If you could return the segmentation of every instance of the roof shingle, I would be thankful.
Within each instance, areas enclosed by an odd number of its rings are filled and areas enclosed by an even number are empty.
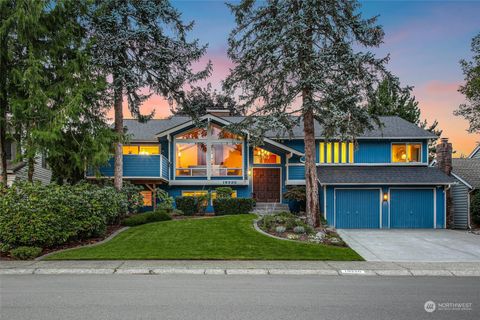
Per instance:
[[[480,188],[480,159],[474,158],[469,158],[465,159],[452,159],[453,169],[453,173],[458,176],[469,184],[474,188]]]

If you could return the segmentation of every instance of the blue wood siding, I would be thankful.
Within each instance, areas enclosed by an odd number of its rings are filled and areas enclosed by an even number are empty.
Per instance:
[[[445,228],[445,194],[444,187],[437,187],[436,190],[436,228]]]
[[[147,177],[158,178],[162,177],[168,180],[168,160],[160,155],[123,155],[123,177]],[[114,160],[115,159],[111,158],[107,165],[100,167],[100,175],[110,177],[114,175]],[[160,161],[162,161],[162,174],[161,176],[160,169]]]
[[[380,189],[335,189],[335,224],[336,228],[380,228]]]
[[[289,174],[288,180],[304,180],[305,178],[305,166],[289,166],[288,171],[288,176]]]
[[[391,151],[391,143],[388,141],[359,141],[357,147],[354,152],[354,163],[390,163],[391,161],[390,157]]]
[[[434,228],[434,189],[390,189],[390,228]]]

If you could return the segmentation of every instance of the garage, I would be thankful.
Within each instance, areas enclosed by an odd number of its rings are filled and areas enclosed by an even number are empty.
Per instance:
[[[426,188],[410,189],[406,188],[402,189],[396,189],[390,188],[390,228],[434,228],[434,219],[435,201],[434,190],[430,188]]]
[[[336,228],[356,229],[357,228],[380,228],[380,219],[381,215],[380,208],[380,189],[345,189],[335,188],[335,224]]]

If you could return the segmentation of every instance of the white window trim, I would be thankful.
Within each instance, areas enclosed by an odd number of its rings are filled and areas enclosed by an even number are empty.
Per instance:
[[[396,164],[420,164],[424,163],[423,160],[423,142],[391,142],[390,147],[390,162]],[[394,144],[399,145],[404,144],[406,148],[407,156],[407,161],[408,159],[408,145],[419,144],[420,144],[420,161],[412,161],[398,162],[394,162],[393,159],[393,152],[392,154]]]
[[[210,123],[208,123],[207,128],[207,135],[205,138],[191,139],[179,139],[178,137],[183,135],[187,132],[181,132],[174,136],[174,144],[173,148],[174,154],[173,160],[174,159],[174,178],[183,177],[193,177],[191,176],[187,176],[177,175],[177,170],[184,169],[186,168],[176,168],[177,150],[177,143],[205,143],[207,147],[206,156],[206,170],[207,174],[200,176],[193,176],[196,177],[203,177],[208,179],[206,180],[211,180],[212,177],[244,177],[245,169],[245,145],[244,140],[234,139],[220,139],[212,138],[211,134],[211,130],[209,130]],[[227,169],[240,169],[242,174],[233,176],[229,175],[218,175],[212,176],[212,144],[241,144],[242,148],[242,164],[241,168],[224,168]]]

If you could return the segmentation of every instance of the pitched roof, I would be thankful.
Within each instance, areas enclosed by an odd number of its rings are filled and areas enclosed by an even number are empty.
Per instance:
[[[464,159],[456,158],[452,160],[453,169],[452,172],[470,185],[474,188],[480,188],[480,159],[474,158],[470,158]]]
[[[366,132],[358,138],[404,138],[423,139],[438,138],[433,134],[420,128],[416,125],[396,116],[379,117],[383,125],[382,127],[374,125],[375,128]],[[156,141],[156,134],[191,120],[191,117],[181,116],[173,116],[166,119],[153,119],[145,123],[141,123],[133,119],[125,119],[124,124],[127,129],[127,133],[131,134],[134,141]],[[303,129],[303,123],[301,123],[293,128],[293,135],[291,138],[298,139],[304,138]],[[271,138],[290,138],[287,133],[272,130],[266,133],[266,137]],[[232,123],[238,123],[245,119],[245,117],[239,116],[220,117]],[[317,134],[317,138],[324,138],[319,134],[323,131],[320,124],[316,121],[315,126],[315,130]]]
[[[455,183],[455,179],[447,175],[439,169],[425,166],[350,166],[319,166],[317,170],[318,172],[318,178],[321,184],[332,185],[341,185],[358,184],[362,185],[369,184],[394,184],[429,185],[439,185]]]
[[[7,161],[7,174],[15,173],[17,171],[26,166],[26,162],[21,161],[19,162]],[[2,169],[0,167],[0,174],[2,173]]]

